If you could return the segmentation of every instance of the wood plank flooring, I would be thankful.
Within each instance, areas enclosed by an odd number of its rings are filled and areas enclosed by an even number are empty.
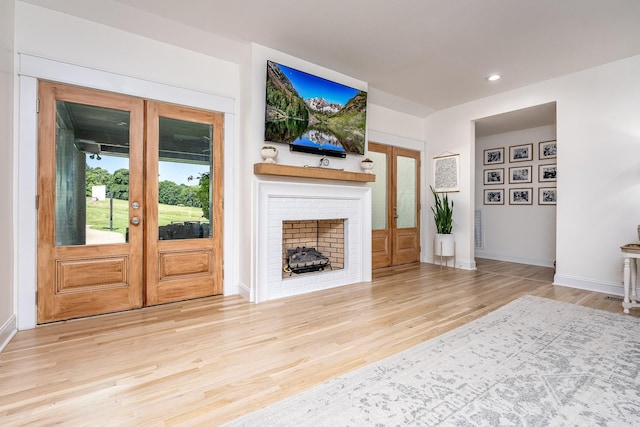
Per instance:
[[[259,304],[251,304],[237,296],[208,298],[53,324],[19,332],[0,356],[0,425],[104,425],[133,426],[217,425],[427,340],[479,317],[525,294],[530,294],[620,313],[621,303],[603,294],[552,286],[553,269],[479,259],[477,271],[456,270],[423,263],[375,271],[373,281]],[[640,317],[640,310],[632,310],[632,316]]]

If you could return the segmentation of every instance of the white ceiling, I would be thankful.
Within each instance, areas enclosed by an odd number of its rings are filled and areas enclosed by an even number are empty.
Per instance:
[[[242,43],[255,42],[367,82],[370,94],[387,106],[423,117],[431,112],[534,83],[628,57],[640,54],[640,0],[325,0],[319,1],[293,0],[69,0],[21,0],[112,25],[108,20],[131,20],[126,10],[139,12],[143,16],[165,19]],[[484,80],[490,73],[500,73],[504,78],[494,83]],[[120,7],[123,11],[106,13],[106,3]]]

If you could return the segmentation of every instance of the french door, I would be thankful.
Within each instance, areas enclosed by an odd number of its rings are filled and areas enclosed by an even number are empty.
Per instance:
[[[149,305],[218,294],[222,292],[222,114],[148,101],[138,98],[48,82],[39,82],[38,151],[38,237],[37,254],[38,296],[37,300],[38,324],[47,322],[131,309]]]
[[[368,142],[368,156],[373,160],[375,167],[376,181],[370,184],[372,191],[372,264],[373,269],[418,262],[420,258],[420,205],[419,201],[420,189],[419,181],[420,173],[420,155],[417,151],[370,142]]]

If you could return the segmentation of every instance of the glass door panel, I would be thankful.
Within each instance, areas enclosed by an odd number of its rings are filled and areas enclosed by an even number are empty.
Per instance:
[[[416,168],[416,159],[402,156],[397,156],[397,186],[396,190],[397,194],[397,228],[416,228],[417,185]]]
[[[369,183],[369,185],[372,189],[372,230],[382,230],[387,229],[387,211],[387,200],[388,196],[387,191],[387,154],[373,151],[369,151],[368,156],[372,159],[375,166],[375,170],[376,178],[375,182]]]
[[[210,180],[212,169],[211,157],[213,130],[212,125],[163,117],[159,117],[158,164],[158,240],[167,240],[207,238],[212,237],[211,222],[211,191]]]
[[[94,245],[127,242],[129,210],[129,142],[130,112],[58,100],[56,104],[55,193],[55,246]]]

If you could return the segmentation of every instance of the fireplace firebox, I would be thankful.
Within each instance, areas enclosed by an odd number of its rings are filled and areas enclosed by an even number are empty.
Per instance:
[[[326,269],[344,269],[344,245],[345,219],[328,219],[326,220],[298,220],[282,221],[283,234],[282,238],[283,256],[283,278],[290,277],[295,274],[299,274],[322,271]]]

